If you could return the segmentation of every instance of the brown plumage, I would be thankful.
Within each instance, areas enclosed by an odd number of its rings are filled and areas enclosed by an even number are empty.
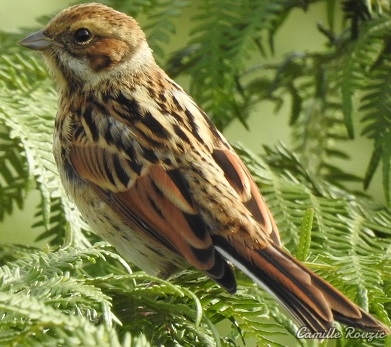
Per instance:
[[[267,287],[292,314],[300,325],[306,326],[312,331],[322,331],[330,327],[334,320],[366,330],[388,332],[388,328],[353,303],[333,287],[281,249],[278,231],[271,214],[245,166],[228,143],[194,101],[156,65],[143,33],[134,19],[101,4],[84,4],[68,8],[51,20],[43,30],[24,39],[22,45],[42,52],[48,66],[57,81],[60,97],[54,137],[54,153],[63,184],[92,228],[114,246],[127,259],[151,274],[167,277],[175,271],[190,265],[202,271],[232,294],[236,289],[236,280],[227,259],[258,283]]]

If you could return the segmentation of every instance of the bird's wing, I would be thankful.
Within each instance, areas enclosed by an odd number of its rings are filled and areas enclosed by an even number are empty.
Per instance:
[[[162,104],[158,107],[137,101],[123,94],[118,95],[115,100],[108,100],[104,103],[90,102],[86,107],[73,131],[72,144],[69,155],[74,169],[83,180],[87,181],[100,197],[109,204],[120,217],[132,228],[146,233],[166,247],[181,255],[191,264],[197,268],[204,271],[230,291],[234,291],[234,279],[223,258],[216,252],[210,235],[211,231],[199,212],[197,201],[195,201],[186,176],[178,163],[178,158],[195,149],[208,152],[222,170],[225,178],[238,194],[238,198],[265,229],[265,235],[279,245],[278,232],[270,213],[249,173],[242,162],[221,136],[206,116],[184,92],[180,91],[175,95],[171,95],[170,105]]]
[[[248,170],[238,156],[223,139],[220,143],[219,148],[215,148],[212,153],[212,155],[215,161],[223,171],[226,178],[230,184],[236,191],[240,197],[243,204],[250,212],[253,218],[257,221],[260,226],[260,229],[267,237],[272,242],[279,247],[281,246],[278,229],[274,221],[273,217]]]

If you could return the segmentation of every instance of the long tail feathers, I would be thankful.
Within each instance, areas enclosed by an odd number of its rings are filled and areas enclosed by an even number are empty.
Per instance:
[[[280,248],[272,246],[258,250],[254,250],[241,243],[237,242],[234,246],[225,239],[214,235],[214,242],[218,251],[227,259],[277,298],[283,306],[287,308],[300,325],[305,326],[313,332],[323,331],[331,327],[334,320],[368,331],[378,332],[382,331],[389,334],[390,330],[372,316],[366,313],[323,279],[305,267],[299,262]]]

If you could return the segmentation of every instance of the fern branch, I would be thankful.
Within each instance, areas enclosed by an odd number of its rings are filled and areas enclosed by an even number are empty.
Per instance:
[[[24,199],[26,196],[26,192],[29,186],[29,176],[25,159],[18,144],[18,141],[9,137],[10,129],[3,124],[0,123],[0,166],[2,169],[0,172],[0,220],[1,222],[6,214],[11,214],[15,203],[18,208],[23,208]]]
[[[42,218],[42,225],[48,230],[55,230],[50,228],[51,210],[54,199],[64,196],[52,153],[52,138],[53,120],[56,107],[56,96],[47,79],[47,75],[34,57],[27,57],[23,59],[20,55],[12,56],[2,55],[2,81],[7,88],[0,88],[0,123],[13,130],[9,133],[9,140],[21,144],[28,164],[28,174],[22,172],[24,180],[19,183],[27,187],[30,183],[30,177],[35,177],[37,185],[41,194],[42,204],[40,211]],[[67,200],[62,199],[62,210],[75,222],[71,224],[72,230],[76,236],[75,241],[81,244],[90,244],[81,232],[84,225],[77,211]],[[15,156],[11,150],[4,153],[6,160],[10,161]],[[64,235],[66,224],[62,223],[59,227]],[[23,73],[16,73],[17,69],[23,69]],[[2,175],[7,174],[2,169]],[[35,75],[36,79],[32,82]]]
[[[363,135],[373,140],[375,147],[366,174],[364,182],[367,187],[377,167],[381,161],[383,165],[383,185],[387,202],[391,203],[391,184],[390,173],[391,147],[390,149],[391,138],[389,134],[391,130],[390,122],[391,116],[391,79],[387,71],[391,66],[391,62],[384,60],[382,64],[384,68],[373,71],[372,76],[372,80],[368,82],[368,86],[364,89],[367,91],[361,100],[362,104],[361,109],[365,114],[363,118],[365,126],[363,130]]]

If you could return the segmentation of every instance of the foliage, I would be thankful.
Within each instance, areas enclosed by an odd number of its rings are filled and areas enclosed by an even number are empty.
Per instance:
[[[196,9],[193,2],[182,0],[134,0],[131,8],[126,1],[113,0],[105,2],[122,11],[150,18],[144,26],[153,48],[172,76],[190,76],[190,92],[213,118],[221,131],[236,118],[244,124],[259,102],[273,102],[278,110],[283,103],[290,103],[291,111],[289,121],[293,145],[264,146],[263,160],[240,145],[237,150],[252,173],[277,221],[285,247],[357,303],[390,325],[391,298],[391,213],[387,206],[376,205],[361,189],[350,191],[348,182],[362,182],[366,188],[381,163],[386,203],[391,204],[391,111],[390,49],[391,20],[388,1],[343,1],[341,7],[337,1],[281,0],[199,1]],[[186,270],[167,282],[147,275],[126,263],[111,249],[92,234],[62,190],[51,151],[53,121],[56,107],[56,93],[40,58],[15,46],[21,35],[0,33],[0,221],[24,205],[26,194],[30,189],[37,188],[41,196],[33,227],[42,229],[39,239],[48,242],[47,250],[3,243],[0,249],[0,346],[230,346],[250,345],[254,339],[259,346],[317,345],[310,341],[297,341],[294,336],[297,328],[266,293],[238,272],[239,292],[232,297],[196,271]],[[273,52],[276,31],[284,29],[284,23],[293,10],[306,10],[321,3],[328,15],[328,26],[318,26],[328,44],[321,51],[293,52],[277,63],[268,61]],[[373,142],[373,150],[364,179],[335,164],[334,158],[349,160],[343,145],[356,141],[358,109],[364,126],[362,134]],[[192,28],[187,43],[167,59],[165,46],[179,30],[176,17],[190,13]],[[391,346],[389,337],[383,340],[339,340],[337,346]],[[336,22],[341,10],[344,15],[343,24]]]

